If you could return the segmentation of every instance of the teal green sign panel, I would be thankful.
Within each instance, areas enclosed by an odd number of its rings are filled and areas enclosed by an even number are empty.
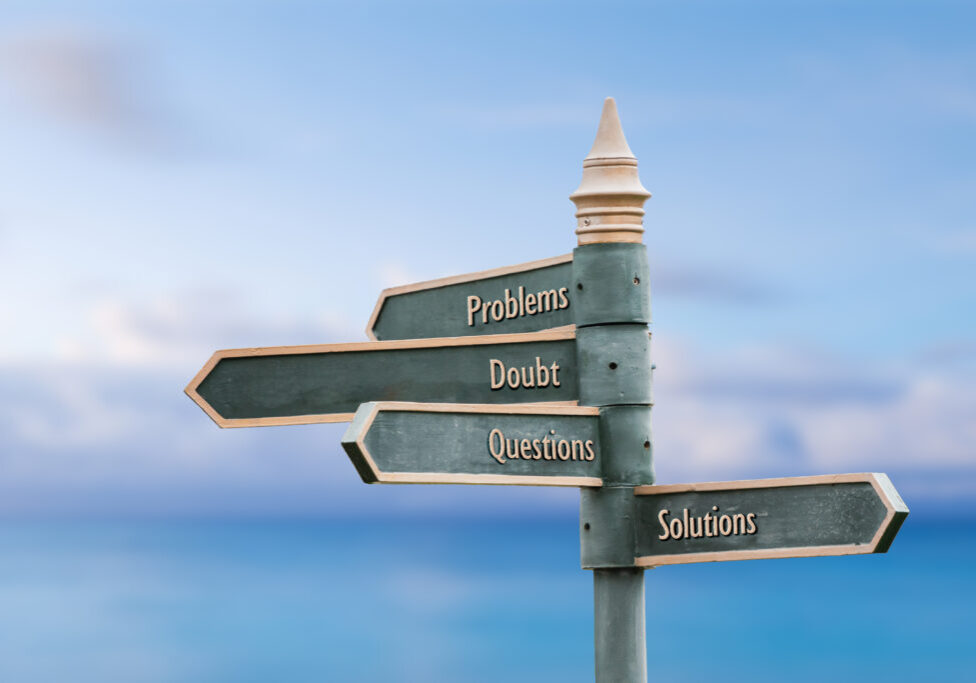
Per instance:
[[[869,473],[788,478],[719,483],[637,487],[637,519],[636,564],[642,566],[733,560],[856,554],[886,552],[909,511],[885,474]]]
[[[594,407],[523,406],[497,406],[481,404],[426,404],[395,402],[364,403],[356,413],[342,441],[343,446],[365,483],[486,484],[504,484],[554,486],[600,486],[602,461],[599,430],[599,409]]]
[[[221,427],[261,426],[350,421],[361,403],[384,400],[395,401],[503,404],[552,403],[574,405],[579,398],[574,329],[535,333],[462,338],[450,338],[229,350],[215,353],[185,391]]]
[[[390,340],[534,332],[573,324],[572,297],[572,254],[539,261],[387,289],[381,294],[367,327],[367,335],[373,340]]]

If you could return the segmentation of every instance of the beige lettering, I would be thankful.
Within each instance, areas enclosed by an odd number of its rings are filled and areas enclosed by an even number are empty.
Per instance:
[[[518,318],[519,314],[519,308],[518,299],[512,297],[509,289],[505,289],[504,295],[505,301],[505,315],[506,319]]]
[[[479,309],[482,303],[480,297],[472,295],[467,297],[467,310],[468,312],[467,317],[469,326],[474,326],[474,315]]]
[[[514,367],[508,369],[507,376],[508,386],[512,389],[516,389],[520,387],[520,382],[519,369]]]
[[[493,320],[497,322],[503,320],[505,316],[505,308],[504,304],[502,300],[495,300],[491,305],[491,316]]]
[[[557,373],[560,368],[556,362],[553,362],[551,367],[552,373],[552,384],[554,387],[558,387],[561,385],[557,379]]]
[[[571,446],[572,450],[571,455],[572,460],[584,459],[583,454],[584,445],[582,440],[571,440]],[[577,452],[577,446],[579,450]]]
[[[505,464],[506,460],[539,460],[543,459],[551,461],[586,460],[594,460],[595,456],[592,439],[585,441],[553,438],[556,432],[552,428],[541,440],[519,437],[509,438],[498,428],[492,428],[488,435],[488,453],[500,464]],[[590,455],[586,456],[584,451],[589,451]]]
[[[538,293],[537,297],[539,312],[548,312],[553,309],[556,302],[557,293],[555,289]]]
[[[497,390],[503,388],[505,381],[505,366],[500,360],[494,359],[490,359],[490,386],[491,390]],[[497,382],[495,372],[496,368],[501,372]]]
[[[561,383],[558,378],[558,372],[561,368],[557,362],[553,362],[550,366],[545,366],[537,355],[534,365],[515,367],[506,367],[503,361],[496,359],[490,359],[490,389],[495,390],[503,388],[506,384],[511,389],[527,388],[525,389],[542,388],[549,386],[560,387]]]
[[[557,454],[560,459],[564,461],[569,460],[570,456],[570,445],[568,441],[564,440],[560,440],[557,445]]]
[[[518,439],[505,439],[505,453],[508,457],[509,460],[518,460]]]
[[[501,464],[505,465],[504,456],[504,434],[497,428],[490,431],[488,442],[489,451],[492,457]],[[497,434],[498,440],[498,451],[497,454],[493,446]]]
[[[536,371],[537,385],[541,388],[549,385],[550,377],[549,369],[544,365],[542,365],[540,357],[536,357]],[[543,374],[544,372],[545,379],[543,379]]]
[[[664,532],[658,536],[658,539],[663,540],[668,540],[670,537],[669,527],[667,522],[665,518],[669,515],[669,509],[662,509],[659,514],[659,522]]]
[[[740,514],[719,514],[719,506],[712,506],[712,512],[707,513],[703,516],[695,516],[692,511],[687,508],[683,509],[680,517],[674,517],[670,522],[668,533],[670,538],[681,539],[738,535],[755,533],[757,529],[754,521],[756,513]]]
[[[524,285],[520,285],[514,290],[507,287],[499,299],[485,300],[477,295],[467,295],[466,300],[466,309],[467,325],[472,327],[476,324],[479,311],[482,324],[487,325],[492,321],[497,322],[569,308],[571,302],[568,297],[569,287],[564,287],[533,293],[526,293]]]

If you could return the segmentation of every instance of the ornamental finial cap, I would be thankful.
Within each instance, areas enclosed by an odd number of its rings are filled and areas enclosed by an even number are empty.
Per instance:
[[[608,97],[605,101],[595,141],[583,164],[583,177],[580,185],[570,198],[576,205],[578,224],[576,231],[579,245],[602,242],[642,242],[644,203],[651,195],[642,185],[638,175],[637,160],[631,151],[622,130],[614,99]]]

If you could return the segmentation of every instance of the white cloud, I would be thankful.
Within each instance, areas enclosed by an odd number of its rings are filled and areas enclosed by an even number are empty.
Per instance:
[[[159,84],[150,74],[142,54],[119,40],[81,26],[68,24],[39,24],[6,30],[0,37],[0,77],[23,104],[33,110],[89,130],[143,141],[160,134],[159,103],[153,101],[152,92],[159,90]]]
[[[219,430],[182,393],[182,388],[210,353],[213,338],[255,335],[247,316],[228,315],[209,327],[193,325],[209,308],[176,299],[137,312],[115,302],[92,316],[105,343],[101,354],[84,346],[72,362],[60,361],[37,370],[9,364],[0,367],[0,509],[8,513],[37,511],[112,512],[151,514],[171,512],[371,514],[383,509],[424,516],[442,511],[509,516],[530,509],[539,514],[571,514],[577,499],[575,491],[508,488],[363,487],[338,445],[343,424],[267,429]],[[952,370],[917,373],[913,368],[854,361],[811,351],[777,348],[708,353],[689,344],[655,343],[654,453],[659,483],[864,471],[887,471],[907,497],[924,495],[936,500],[976,495],[976,398],[971,375]],[[295,321],[281,321],[278,331],[293,335]]]
[[[409,284],[415,282],[422,281],[424,278],[417,277],[404,263],[385,263],[376,269],[376,275],[382,289]]]
[[[660,482],[862,471],[924,471],[936,476],[954,477],[967,470],[970,489],[976,484],[976,399],[971,376],[948,372],[911,373],[914,368],[888,366],[882,362],[860,363],[819,354],[776,349],[709,355],[688,346],[664,345],[656,349],[659,369],[655,377],[655,457]]]
[[[816,460],[827,465],[842,466],[850,462],[863,463],[875,470],[893,465],[935,469],[941,467],[976,466],[976,395],[970,383],[950,376],[921,375],[910,378],[895,397],[879,403],[848,403],[826,406],[811,413],[798,415],[797,423]]]
[[[83,326],[67,334],[56,342],[55,359],[78,364],[103,364],[128,367],[139,366],[149,369],[176,368],[186,369],[194,365],[200,366],[218,348],[324,343],[346,341],[362,336],[362,332],[351,322],[333,313],[325,312],[316,319],[297,319],[280,313],[252,308],[242,296],[229,291],[200,289],[184,291],[153,299],[132,299],[101,297],[87,303]]]
[[[976,255],[976,229],[962,229],[953,231],[933,234],[931,230],[922,231],[921,237],[926,244],[941,252],[956,255],[960,254],[968,256]]]

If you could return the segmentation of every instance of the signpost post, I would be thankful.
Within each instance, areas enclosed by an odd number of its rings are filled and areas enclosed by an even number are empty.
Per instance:
[[[646,682],[646,658],[644,572],[624,550],[629,539],[616,533],[623,520],[634,518],[634,486],[653,484],[651,441],[651,360],[649,343],[643,347],[641,361],[621,373],[621,355],[632,351],[638,335],[647,339],[650,316],[649,276],[643,236],[643,203],[651,196],[639,181],[637,163],[623,134],[613,99],[606,100],[594,144],[583,162],[583,181],[570,198],[576,205],[578,246],[574,252],[574,283],[579,299],[576,309],[577,347],[580,360],[582,404],[600,406],[604,438],[604,487],[581,490],[581,556],[585,567],[594,569],[595,669],[597,683]]]
[[[680,485],[654,485],[651,436],[650,290],[646,249],[642,242],[644,203],[650,196],[638,178],[637,161],[624,138],[613,99],[606,100],[593,147],[583,163],[583,182],[570,198],[576,205],[578,247],[570,255],[384,290],[367,325],[372,342],[216,351],[185,391],[221,428],[351,421],[341,444],[366,483],[508,484],[580,487],[581,566],[593,570],[595,669],[597,683],[647,683],[644,568],[693,562],[886,552],[909,510],[884,474],[858,474]]]

